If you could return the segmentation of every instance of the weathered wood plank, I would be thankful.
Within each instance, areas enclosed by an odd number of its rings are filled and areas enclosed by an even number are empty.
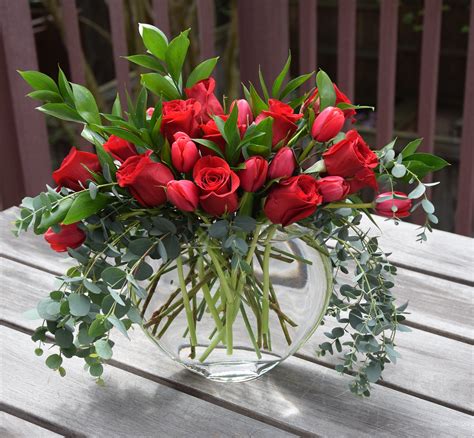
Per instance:
[[[410,315],[409,320],[424,326],[434,331],[444,332],[456,336],[472,339],[472,323],[473,319],[472,304],[472,288],[465,285],[400,268],[397,283],[396,293],[401,303],[410,300]],[[58,274],[64,273],[73,262],[69,257],[51,251],[49,247],[41,236],[35,236],[32,232],[22,235],[18,240],[10,233],[11,223],[16,215],[14,208],[0,214],[0,254],[19,261],[24,264],[33,266]],[[440,232],[435,232],[432,239],[421,245],[415,242],[415,246],[409,246],[407,251],[403,246],[403,242],[399,242],[399,247],[391,249],[390,244],[395,245],[400,238],[396,233],[399,229],[404,229],[405,240],[411,244],[415,237],[414,226],[410,224],[401,224],[397,227],[391,222],[386,223],[377,219],[382,228],[392,232],[392,239],[386,238],[379,239],[385,251],[395,251],[393,259],[402,261],[402,257],[396,258],[397,253],[405,254],[408,259],[408,263],[416,267],[420,264],[430,267],[429,263],[431,259],[436,260],[436,256],[440,256],[435,245],[431,243]],[[448,244],[441,246],[441,251],[446,254],[448,259],[452,259],[454,254],[452,248]],[[428,245],[427,253],[421,255],[420,263],[416,262],[417,258],[413,256],[413,252],[423,250]],[[470,242],[468,238],[446,233],[454,239],[454,244],[465,241]],[[469,260],[459,259],[460,270],[467,271]],[[442,271],[442,264],[436,268]],[[461,252],[467,253],[464,248]]]
[[[69,360],[66,379],[62,379],[58,374],[54,375],[43,364],[43,358],[31,358],[31,342],[28,335],[5,327],[0,327],[3,347],[3,376],[4,380],[3,397],[5,403],[23,410],[45,418],[55,424],[66,424],[72,432],[84,436],[208,436],[212,434],[224,436],[291,436],[290,434],[240,414],[225,409],[156,382],[138,376],[114,367],[109,367],[105,388],[99,387],[85,374],[80,360]]]
[[[388,367],[385,378],[387,383],[423,397],[466,410],[471,409],[472,397],[470,390],[466,383],[472,375],[470,359],[471,347],[466,344],[414,329],[413,333],[403,334],[398,339],[399,348],[403,358],[396,367]],[[1,318],[30,329],[35,328],[37,321],[25,321],[21,319],[21,313],[30,308],[49,291],[53,283],[53,278],[44,272],[21,265],[5,259],[2,263],[4,293],[0,299]],[[118,348],[115,358],[122,362],[178,383],[189,385],[204,392],[217,391],[211,385],[200,378],[187,378],[187,372],[177,373],[178,368],[168,360],[162,360],[153,355],[154,348],[148,339],[138,331],[134,331],[131,344],[118,334],[114,338]],[[324,375],[324,380],[333,380],[326,389],[332,386],[334,392],[325,395],[330,399],[346,392],[347,379],[338,376],[335,372],[329,375],[323,367],[293,357],[287,362],[303,372],[299,385],[304,385],[310,378],[317,379]],[[300,405],[305,402],[295,402],[295,409],[302,413],[301,417],[297,414],[288,421],[290,425],[312,431],[315,426],[312,419],[305,418],[305,409],[311,409]],[[323,327],[316,334],[300,352],[308,358],[315,358],[314,352],[323,335]],[[388,409],[392,402],[391,397],[400,397],[379,386],[373,392],[378,395],[381,409]],[[227,391],[218,391],[219,397],[234,403],[242,395],[239,385],[231,385]],[[276,404],[273,411],[261,411],[265,415],[276,416],[279,409],[283,409],[282,405]],[[330,365],[335,363],[335,358],[319,358],[320,362]],[[411,397],[404,396],[408,398],[402,403],[427,403],[423,400],[413,401]],[[347,409],[354,409],[355,400],[347,402]],[[297,399],[300,390],[296,388],[292,399]],[[275,384],[280,384],[281,374],[279,374]],[[21,283],[17,274],[22,268]],[[431,404],[419,409],[431,409]],[[423,420],[427,413],[419,412]],[[15,295],[15,301],[8,298]],[[239,404],[247,406],[242,400]]]
[[[381,232],[365,217],[362,222],[362,228],[371,230],[370,235],[381,235],[379,242],[383,251],[392,253],[390,260],[396,264],[410,269],[417,270],[455,281],[462,282],[467,284],[474,285],[474,273],[472,267],[474,263],[474,239],[467,237],[438,230],[428,233],[428,241],[422,243],[416,242],[416,236],[419,232],[418,227],[412,224],[401,222],[397,225],[392,221],[385,218],[374,216]]]
[[[21,419],[13,415],[11,415],[5,412],[0,412],[0,436],[4,438],[53,438],[62,436],[64,435],[57,434],[51,431],[37,425]]]
[[[355,82],[355,62],[356,40],[356,28],[357,0],[338,0],[338,21],[337,30],[338,34],[337,71],[337,82],[340,89],[353,101],[355,92],[354,86]]]

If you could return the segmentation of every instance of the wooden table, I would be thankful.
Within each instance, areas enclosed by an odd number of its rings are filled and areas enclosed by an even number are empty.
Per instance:
[[[67,257],[56,254],[38,237],[30,233],[17,240],[9,231],[16,211],[11,209],[0,214],[1,239],[1,339],[2,375],[0,436],[29,437],[58,436],[145,437],[194,436],[276,436],[381,437],[386,436],[413,437],[471,437],[474,429],[472,383],[474,248],[473,239],[438,231],[434,232],[427,243],[415,243],[416,228],[412,225],[378,221],[385,234],[379,241],[386,251],[393,252],[392,262],[400,267],[396,292],[400,302],[410,301],[408,325],[412,328],[412,333],[401,333],[398,342],[402,358],[397,366],[389,366],[382,381],[376,384],[370,399],[356,399],[347,388],[348,379],[334,372],[334,358],[316,359],[314,352],[322,333],[317,333],[298,354],[257,381],[235,384],[212,383],[179,367],[157,350],[138,329],[134,331],[131,343],[117,333],[114,356],[106,370],[106,387],[100,387],[84,372],[80,360],[69,360],[65,379],[47,369],[42,358],[35,357],[30,336],[37,322],[23,319],[21,315],[51,290],[55,274],[61,274],[70,263]]]

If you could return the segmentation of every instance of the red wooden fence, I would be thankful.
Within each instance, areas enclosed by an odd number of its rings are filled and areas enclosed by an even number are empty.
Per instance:
[[[9,165],[1,174],[1,205],[5,208],[19,201],[22,195],[37,193],[50,179],[50,160],[44,119],[33,109],[34,104],[23,97],[29,89],[16,73],[16,69],[37,69],[37,63],[28,0],[0,0],[1,33],[0,50],[0,74],[3,79],[0,83],[0,126],[2,157],[7,157]],[[260,64],[265,77],[275,77],[286,59],[289,48],[289,0],[238,0],[241,81],[258,83],[258,72],[256,66]],[[418,116],[418,134],[424,137],[424,151],[433,151],[434,145],[441,25],[442,0],[425,0],[421,62]],[[379,40],[379,60],[377,90],[377,106],[384,109],[377,114],[377,145],[383,145],[393,136],[398,16],[399,0],[381,0],[380,5]],[[461,141],[456,232],[468,235],[472,233],[474,201],[473,165],[474,129],[474,0],[470,9],[470,29],[462,137]],[[337,80],[349,97],[354,97],[356,48],[357,0],[338,0],[338,33]],[[298,5],[299,29],[299,51],[306,56],[300,56],[299,69],[302,74],[317,68],[317,0],[299,0]],[[122,96],[129,85],[129,72],[127,62],[119,57],[127,54],[123,0],[108,0],[110,24],[118,89]],[[61,0],[65,42],[70,62],[72,81],[84,82],[85,72],[75,0]],[[215,52],[215,0],[196,0],[201,58],[212,57]],[[167,0],[151,0],[155,24],[169,35],[170,31]],[[262,16],[267,25],[262,29]]]

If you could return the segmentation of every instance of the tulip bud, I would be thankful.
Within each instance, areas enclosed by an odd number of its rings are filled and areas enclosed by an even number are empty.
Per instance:
[[[250,106],[248,102],[244,99],[241,99],[233,101],[230,107],[230,113],[236,104],[238,108],[238,126],[242,125],[249,126],[253,121],[253,114]]]
[[[348,195],[350,190],[350,186],[348,182],[343,178],[338,176],[328,176],[318,180],[318,187],[319,191],[323,197],[323,202],[331,202],[338,201],[344,198]]]
[[[294,156],[293,151],[288,147],[282,147],[277,153],[270,164],[268,174],[268,179],[274,179],[279,178],[290,177],[293,173],[296,167],[296,160]]]
[[[380,194],[376,197],[375,210],[377,214],[382,216],[389,217],[394,217],[403,218],[409,216],[412,205],[412,201],[405,193],[396,191],[397,192],[388,192]],[[388,199],[378,202],[376,201],[386,197],[391,197]],[[396,198],[393,196],[396,195]]]
[[[57,233],[54,232],[52,228],[49,228],[44,235],[45,240],[49,243],[52,249],[57,252],[65,252],[70,248],[74,249],[82,245],[86,238],[86,233],[77,226],[77,222],[69,225],[60,225],[60,231]]]
[[[192,181],[186,180],[173,180],[167,183],[167,195],[168,201],[178,208],[180,210],[188,212],[192,212],[196,210],[199,202],[199,192],[198,188]]]
[[[319,142],[325,142],[336,136],[339,133],[343,126],[345,119],[343,111],[341,109],[334,107],[327,107],[317,116],[313,123],[311,134],[314,139]]]
[[[266,179],[268,171],[268,163],[263,157],[259,156],[254,156],[245,161],[245,169],[239,171],[238,175],[240,179],[240,186],[247,192],[255,192],[260,189],[263,185]]]
[[[195,144],[188,135],[182,132],[178,132],[174,134],[175,140],[171,147],[171,157],[172,163],[176,170],[185,173],[191,171],[194,165],[199,158],[199,153],[197,148]]]
[[[154,107],[149,107],[146,111],[146,116],[147,120],[151,119],[153,115],[154,111]]]

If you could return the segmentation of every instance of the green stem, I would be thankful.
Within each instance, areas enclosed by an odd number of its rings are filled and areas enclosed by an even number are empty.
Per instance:
[[[186,288],[186,284],[183,271],[182,257],[180,255],[176,260],[177,266],[178,276],[185,310],[190,334],[191,344],[193,347],[197,345],[196,330],[195,332],[194,318]]]
[[[240,308],[245,325],[249,334],[250,338],[255,350],[258,359],[261,359],[261,353],[258,345],[253,332],[249,321],[246,313],[244,304],[242,303],[241,302],[240,307]]]
[[[345,203],[332,203],[325,206],[324,205],[324,209],[333,209],[346,208],[357,209],[374,208],[374,203]]]
[[[298,158],[298,162],[301,163],[308,155],[309,154],[316,143],[314,140],[311,140],[304,150],[303,151]]]
[[[265,243],[263,262],[262,268],[263,270],[263,285],[262,308],[262,332],[264,335],[268,335],[269,327],[269,295],[270,281],[269,264],[271,251],[272,247],[271,244],[271,240],[276,230],[276,226],[270,226]]]

